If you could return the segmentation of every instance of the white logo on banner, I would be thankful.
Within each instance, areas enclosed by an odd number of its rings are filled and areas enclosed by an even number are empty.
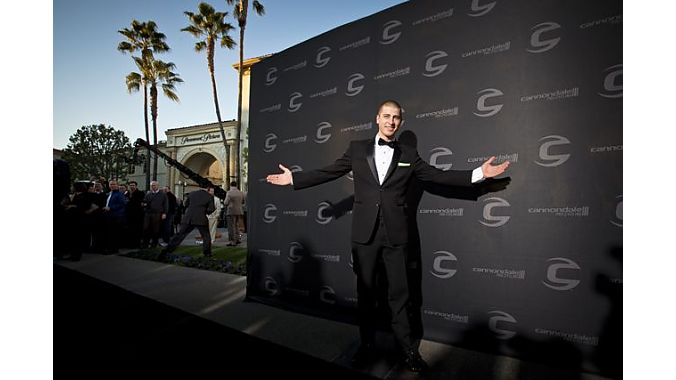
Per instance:
[[[498,104],[487,106],[486,101],[487,99],[504,95],[502,91],[498,90],[499,89],[487,88],[476,93],[480,96],[477,101],[477,110],[480,111],[479,113],[475,112],[473,114],[480,117],[488,117],[492,116],[496,114],[500,111],[504,104]]]
[[[266,75],[266,86],[269,86],[275,83],[277,79],[277,78],[274,74],[278,71],[277,68],[273,67],[269,69]]]
[[[303,103],[300,102],[296,104],[294,100],[301,98],[303,95],[299,92],[295,92],[290,95],[288,111],[290,112],[294,112],[298,111],[301,107]]]
[[[562,269],[580,270],[579,265],[573,261],[569,259],[561,257],[548,259],[548,261],[556,261],[548,267],[546,275],[546,281],[541,281],[544,285],[552,289],[560,291],[566,291],[575,288],[580,282],[580,280],[558,277],[558,271]]]
[[[325,46],[318,49],[317,52],[314,66],[317,68],[321,68],[327,65],[328,63],[331,59],[331,57],[322,57],[322,55],[332,50],[330,49],[332,48],[328,47]]]
[[[541,166],[546,167],[555,167],[560,165],[567,161],[570,157],[570,154],[550,154],[549,150],[552,146],[565,145],[570,144],[570,142],[566,137],[558,135],[550,135],[542,138],[538,141],[549,140],[542,143],[539,149],[539,155],[540,161],[535,161],[535,163]]]
[[[353,96],[357,95],[363,90],[364,86],[365,85],[359,85],[355,86],[355,82],[361,80],[362,80],[366,77],[360,73],[356,73],[351,75],[348,79],[347,90],[345,94],[348,96]]]
[[[320,288],[319,297],[321,301],[330,304],[335,304],[336,300],[335,291],[329,286],[325,285]]]
[[[450,262],[457,262],[457,257],[451,253],[446,251],[437,251],[433,254],[436,255],[433,262],[433,269],[429,272],[437,278],[446,279],[450,278],[456,274],[457,270],[444,267],[443,263]]]
[[[401,26],[403,24],[397,20],[391,20],[383,25],[382,39],[380,40],[380,44],[386,45],[391,44],[395,42],[400,38],[401,32],[390,33],[391,29]]]
[[[277,210],[277,207],[273,204],[266,204],[263,215],[263,221],[266,223],[271,223],[275,221],[276,219],[276,215],[272,214]]]
[[[487,221],[479,220],[479,222],[485,226],[490,227],[499,227],[504,225],[510,220],[510,216],[501,215],[497,216],[492,214],[493,208],[500,207],[510,207],[509,202],[504,199],[496,197],[491,197],[484,200],[488,203],[484,206],[483,213],[483,218]]]
[[[332,125],[328,122],[322,122],[317,125],[316,138],[313,140],[317,143],[324,143],[328,141],[331,137],[331,133],[328,133],[324,134],[324,130],[330,128],[332,128]]]
[[[623,226],[623,197],[624,196],[620,195],[615,198],[619,200],[615,209],[615,214],[616,220],[611,220],[611,223],[616,226],[621,227]]]
[[[431,52],[426,55],[427,60],[426,60],[424,76],[429,77],[434,77],[444,72],[448,65],[449,64],[445,64],[434,66],[433,64],[435,60],[446,57],[449,55],[444,51],[439,50]]]
[[[511,338],[515,336],[516,332],[514,330],[510,330],[503,328],[498,327],[498,323],[510,323],[515,324],[517,321],[513,316],[505,312],[501,311],[492,311],[487,314],[492,315],[489,319],[488,323],[489,325],[489,329],[495,334],[498,339],[506,340]]]
[[[302,167],[298,165],[293,165],[289,167],[289,169],[292,173],[299,172],[303,171]]]
[[[448,163],[444,164],[438,162],[441,157],[451,156],[453,152],[449,149],[444,147],[437,147],[430,150],[431,155],[430,156],[429,163],[430,165],[442,170],[448,170],[452,167],[452,163]]]
[[[274,151],[276,148],[277,144],[273,143],[274,142],[272,141],[277,139],[277,135],[273,133],[270,133],[266,135],[266,136],[263,150],[267,153]]]
[[[553,22],[547,22],[536,25],[530,29],[535,31],[531,34],[530,43],[533,48],[526,49],[528,52],[535,53],[541,53],[550,50],[556,46],[559,42],[561,38],[559,37],[546,40],[541,40],[541,35],[543,33],[561,28],[560,24]]]
[[[269,276],[266,276],[264,280],[264,288],[266,292],[267,292],[269,296],[274,296],[278,294],[279,292],[279,288],[278,284],[275,279]]]
[[[327,224],[332,221],[332,216],[327,216],[329,217],[324,216],[324,212],[325,210],[330,208],[331,207],[329,203],[325,201],[320,203],[319,203],[316,216],[316,222],[323,225]]]
[[[471,10],[475,13],[468,13],[469,16],[476,17],[485,15],[493,9],[497,1],[493,1],[489,3],[482,5],[478,4],[480,0],[472,0],[471,6]]]
[[[304,247],[298,242],[295,241],[290,243],[290,245],[288,255],[288,261],[295,264],[301,261],[304,255]]]
[[[604,93],[599,92],[598,94],[603,97],[610,98],[618,98],[622,97],[623,87],[622,82],[623,68],[623,64],[620,64],[609,67],[604,71],[609,73],[605,76],[604,83]]]

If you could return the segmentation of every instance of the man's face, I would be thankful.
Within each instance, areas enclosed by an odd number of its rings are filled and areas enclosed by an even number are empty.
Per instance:
[[[151,188],[153,192],[154,192],[158,191],[159,185],[157,183],[153,182],[151,182]]]
[[[111,191],[115,191],[119,190],[119,187],[117,182],[115,181],[110,181],[109,183],[109,187]]]
[[[401,111],[398,107],[386,104],[387,105],[382,106],[376,118],[380,135],[387,140],[392,140],[394,137],[402,122]]]
[[[102,185],[100,183],[96,183],[94,186],[94,191],[97,192],[97,193],[102,191]]]
[[[133,192],[137,190],[137,185],[134,183],[130,183],[129,186],[131,192]]]

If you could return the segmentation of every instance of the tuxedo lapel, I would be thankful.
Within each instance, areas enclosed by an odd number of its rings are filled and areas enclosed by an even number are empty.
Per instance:
[[[374,153],[374,145],[372,140],[371,142],[367,144],[366,151],[366,159],[367,161],[372,174],[377,184],[379,181],[375,164]]]
[[[397,167],[400,158],[402,154],[401,149],[398,144],[394,146],[394,148],[393,157],[385,177],[383,181],[383,185],[393,173]]]

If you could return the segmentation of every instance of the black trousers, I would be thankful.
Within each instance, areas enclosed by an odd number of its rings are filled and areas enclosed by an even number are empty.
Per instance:
[[[207,256],[211,255],[211,238],[208,224],[207,226],[203,225],[182,224],[177,234],[173,237],[168,245],[164,250],[169,253],[175,250],[178,245],[182,242],[193,229],[197,228],[200,233],[202,237],[203,254]]]
[[[365,244],[353,243],[352,247],[354,266],[354,270],[357,276],[358,311],[361,343],[364,344],[373,343],[375,336],[378,292],[377,285],[377,265],[381,260],[384,265],[388,286],[387,291],[388,302],[391,312],[391,324],[395,338],[402,349],[407,350],[413,348],[414,344],[411,337],[411,331],[408,314],[409,298],[409,289],[407,275],[407,245],[392,245],[389,241],[383,219],[379,218],[373,234],[369,242]]]

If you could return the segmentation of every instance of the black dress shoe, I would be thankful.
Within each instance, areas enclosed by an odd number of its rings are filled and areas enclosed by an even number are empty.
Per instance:
[[[404,358],[404,363],[408,369],[412,372],[416,372],[417,373],[425,371],[428,369],[427,363],[422,359],[417,350],[413,349],[405,351]]]
[[[351,362],[352,367],[361,368],[365,367],[373,362],[376,356],[375,353],[375,349],[373,344],[361,344],[358,349],[354,356],[352,357]]]

